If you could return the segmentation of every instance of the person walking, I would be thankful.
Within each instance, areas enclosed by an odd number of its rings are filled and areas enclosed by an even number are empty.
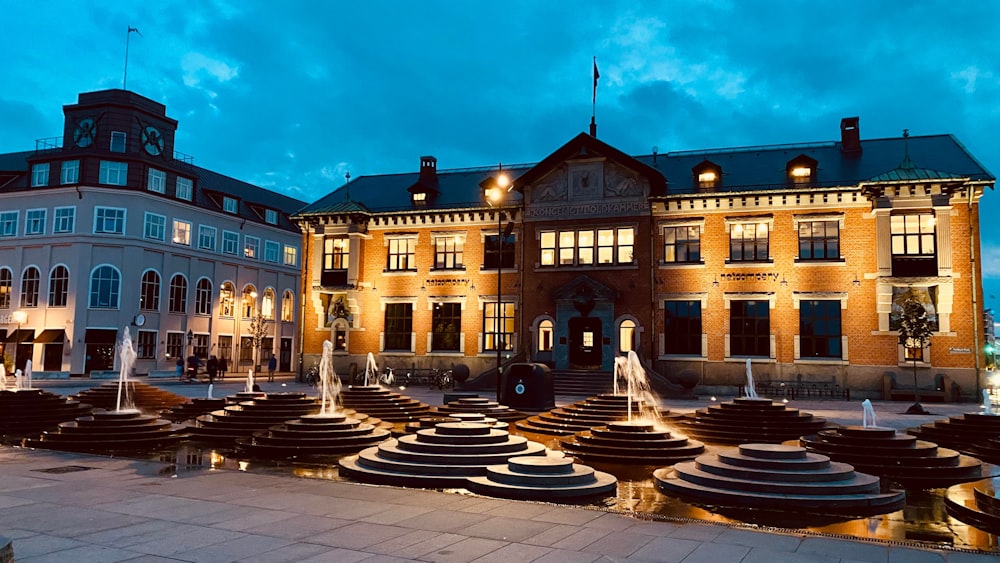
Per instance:
[[[178,356],[176,363],[176,372],[179,380],[182,380],[184,375],[184,362],[182,358]]]
[[[218,369],[218,361],[215,355],[211,355],[207,362],[206,369],[209,379],[209,383],[213,385]]]
[[[218,360],[218,374],[220,379],[224,379],[228,370],[228,364],[227,359],[224,357]]]
[[[268,361],[268,381],[273,383],[274,379],[274,373],[277,367],[277,363],[276,356],[272,353]]]

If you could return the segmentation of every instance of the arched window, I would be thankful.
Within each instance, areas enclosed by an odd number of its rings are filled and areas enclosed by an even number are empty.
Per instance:
[[[11,304],[13,275],[11,269],[7,268],[0,268],[0,309],[9,309]]]
[[[538,327],[538,331],[537,352],[548,352],[552,350],[553,340],[553,324],[551,320],[546,319],[539,322]]]
[[[169,300],[168,309],[170,313],[177,313],[186,314],[186,305],[187,283],[186,279],[180,274],[176,274],[171,279],[169,291]]]
[[[210,280],[206,278],[202,278],[197,282],[196,289],[196,309],[195,313],[199,315],[211,315],[212,311],[212,284]]]
[[[69,276],[68,269],[62,265],[58,265],[50,272],[48,307],[65,307],[67,303]]]
[[[220,316],[227,317],[233,317],[235,313],[234,311],[235,301],[235,289],[233,284],[227,281],[222,284],[220,288]]]
[[[623,320],[619,326],[619,352],[623,354],[635,350],[635,344],[634,340],[636,328],[635,322],[631,320]]]
[[[90,282],[90,291],[89,308],[113,309],[117,309],[119,306],[121,275],[119,271],[112,266],[104,264],[99,266],[92,271]]]
[[[149,270],[144,273],[141,280],[140,303],[140,309],[144,310],[159,311],[160,286],[161,284],[160,275],[155,270]]]
[[[274,289],[269,287],[265,289],[261,305],[261,313],[264,319],[270,320],[274,320],[275,294]]]
[[[254,316],[256,309],[256,301],[257,293],[255,288],[252,284],[248,284],[243,290],[242,299],[242,314],[243,318],[251,318]]]
[[[22,276],[20,303],[20,307],[31,308],[38,307],[38,301],[40,281],[40,272],[35,266],[27,267]]]
[[[293,306],[294,298],[293,294],[290,290],[286,290],[283,294],[281,313],[281,320],[284,322],[293,322],[294,314]]]

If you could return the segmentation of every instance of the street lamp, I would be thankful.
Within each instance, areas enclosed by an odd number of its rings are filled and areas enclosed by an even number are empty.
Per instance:
[[[501,400],[502,383],[501,379],[502,351],[500,345],[502,298],[502,266],[504,238],[501,207],[510,185],[509,177],[502,172],[502,165],[500,165],[494,185],[486,190],[486,195],[491,206],[496,208],[498,229],[497,236],[498,245],[497,252],[497,300],[494,313],[494,346],[496,350],[496,387],[497,403]]]
[[[27,312],[19,310],[12,313],[11,317],[17,325],[17,332],[15,338],[14,370],[18,370],[18,360],[21,337],[20,330],[23,323],[27,322]]]
[[[192,345],[194,335],[191,329],[189,329],[186,334],[187,340],[187,347],[185,350],[185,360],[187,356],[187,349],[191,347]]]

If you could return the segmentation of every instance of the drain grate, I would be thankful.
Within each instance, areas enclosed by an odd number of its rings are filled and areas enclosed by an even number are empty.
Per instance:
[[[95,468],[77,465],[70,465],[64,466],[43,469],[38,469],[33,471],[52,474],[60,474],[78,472],[90,470]]]

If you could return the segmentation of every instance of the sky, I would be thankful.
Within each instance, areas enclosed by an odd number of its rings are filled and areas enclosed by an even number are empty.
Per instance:
[[[906,128],[913,135],[954,134],[993,175],[1000,173],[1000,42],[996,37],[1000,2],[961,0],[716,1],[548,0],[441,0],[363,2],[284,0],[118,1],[114,2],[0,0],[6,26],[0,38],[4,80],[0,92],[0,153],[34,149],[34,140],[62,135],[62,106],[75,103],[80,92],[124,87],[166,105],[167,115],[179,121],[175,150],[192,156],[198,165],[311,203],[343,184],[345,176],[416,172],[422,155],[436,156],[439,169],[537,162],[589,126],[592,109],[594,56],[600,72],[595,105],[599,138],[629,154],[790,143],[840,140],[840,118],[858,115],[862,139],[896,137]],[[992,219],[1000,213],[1000,193],[990,191],[982,201],[982,264],[987,307],[1000,307],[1000,230]]]

